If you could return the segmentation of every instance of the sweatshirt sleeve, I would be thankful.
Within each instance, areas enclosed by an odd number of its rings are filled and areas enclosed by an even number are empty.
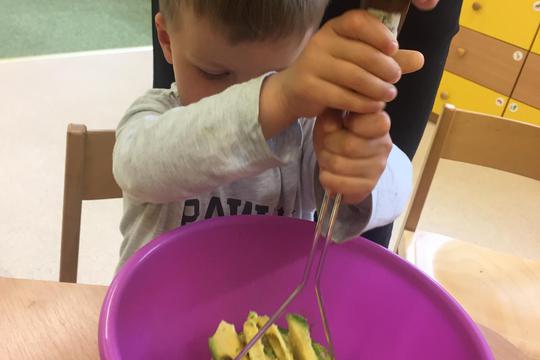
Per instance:
[[[259,124],[259,105],[260,89],[265,75],[247,82],[233,86],[219,94],[187,106],[180,106],[175,90],[152,90],[138,100],[130,107],[117,128],[117,137],[113,157],[113,172],[116,180],[126,196],[141,202],[158,203],[168,203],[206,192],[244,177],[253,176],[272,167],[280,166],[294,158],[300,150],[301,132],[299,124],[294,124],[271,140],[265,140]]]
[[[372,192],[362,203],[353,205],[341,205],[333,236],[335,241],[340,242],[356,237],[369,230],[391,223],[404,211],[412,190],[412,165],[409,159],[398,147],[394,145],[389,156],[386,168]],[[318,179],[318,168],[313,146],[312,134],[313,130],[313,121],[305,120],[301,124],[304,132],[302,174],[302,195],[304,204],[319,209],[324,196],[324,191]],[[328,212],[332,209],[333,201],[331,199]],[[310,197],[316,202],[310,204]],[[323,230],[327,232],[327,225]]]

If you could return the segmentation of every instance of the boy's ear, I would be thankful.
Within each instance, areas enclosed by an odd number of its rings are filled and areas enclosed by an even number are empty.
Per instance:
[[[163,15],[159,11],[155,17],[155,21],[158,39],[162,49],[164,56],[166,60],[169,64],[173,64],[171,46],[171,42],[169,34],[167,31],[165,19]]]

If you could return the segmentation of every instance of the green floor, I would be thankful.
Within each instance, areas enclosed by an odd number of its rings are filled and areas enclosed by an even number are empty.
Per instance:
[[[5,58],[104,49],[151,45],[151,9],[150,0],[0,0],[0,58]]]

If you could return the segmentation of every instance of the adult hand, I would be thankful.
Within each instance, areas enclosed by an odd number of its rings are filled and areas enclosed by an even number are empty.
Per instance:
[[[412,1],[414,5],[415,6],[421,10],[430,10],[432,9],[438,4],[439,0],[414,0]]]

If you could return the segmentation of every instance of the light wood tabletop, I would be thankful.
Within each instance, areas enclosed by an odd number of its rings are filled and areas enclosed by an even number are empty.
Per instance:
[[[457,239],[433,233],[419,231],[414,234],[414,264],[441,284],[465,309],[475,321],[495,331],[516,346],[531,359],[540,359],[540,261],[518,257],[513,255],[499,252]]]
[[[30,280],[0,278],[0,360],[51,359],[59,360],[70,359],[99,359],[97,336],[99,313],[107,288],[103,286],[94,286]],[[517,348],[492,330],[481,327],[494,353],[497,360],[524,360],[528,359]]]

